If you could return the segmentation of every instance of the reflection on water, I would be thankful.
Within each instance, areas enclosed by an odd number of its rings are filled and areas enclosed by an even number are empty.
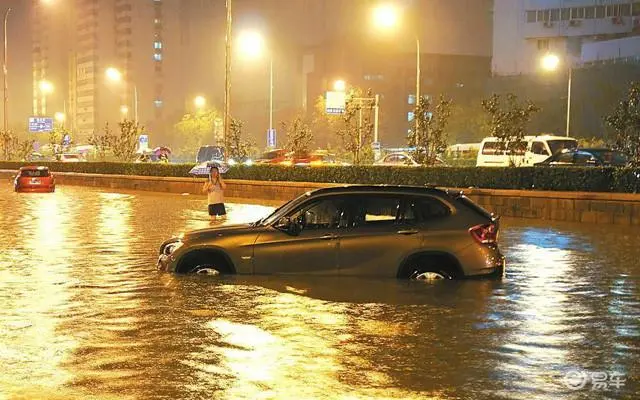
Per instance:
[[[164,239],[182,231],[210,226],[203,197],[142,193],[116,193],[103,190],[62,186],[53,194],[14,194],[8,185],[0,188],[0,229],[4,232],[0,264],[0,398],[168,398],[281,399],[335,398],[344,399],[547,399],[634,398],[639,388],[640,312],[638,230],[517,220],[504,222],[501,240],[509,264],[505,281],[470,281],[428,285],[391,280],[262,276],[236,277],[178,276],[156,273],[154,266],[158,246]],[[569,370],[623,374],[627,381],[622,388],[595,392],[589,382],[582,390],[570,390],[563,379]],[[254,221],[272,209],[257,205],[229,204],[226,224]]]

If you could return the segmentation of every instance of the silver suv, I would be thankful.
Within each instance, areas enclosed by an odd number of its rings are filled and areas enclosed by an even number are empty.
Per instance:
[[[402,279],[455,279],[487,275],[502,276],[504,269],[504,258],[498,248],[499,220],[461,193],[423,187],[350,185],[341,187],[324,188],[307,193],[283,205],[267,217],[251,224],[196,230],[166,241],[161,245],[158,266],[162,270],[181,273],[241,274],[320,274],[354,276],[396,277]]]

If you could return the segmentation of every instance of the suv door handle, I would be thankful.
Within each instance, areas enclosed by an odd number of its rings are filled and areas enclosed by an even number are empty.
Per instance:
[[[333,234],[327,234],[325,235],[320,237],[320,239],[325,240],[332,240],[337,238],[337,236]]]
[[[409,229],[407,230],[401,230],[397,231],[397,234],[406,235],[413,235],[418,233],[418,230],[413,229]]]

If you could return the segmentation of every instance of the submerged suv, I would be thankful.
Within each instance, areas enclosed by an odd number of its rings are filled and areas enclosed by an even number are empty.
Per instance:
[[[181,273],[240,274],[318,274],[356,276],[395,277],[403,279],[455,279],[475,276],[494,275],[501,276],[504,270],[504,258],[498,248],[498,219],[474,203],[460,192],[452,193],[434,188],[395,186],[349,186],[325,188],[309,192],[283,205],[267,217],[251,224],[211,228],[192,231],[166,241],[161,245],[158,266],[162,270]]]

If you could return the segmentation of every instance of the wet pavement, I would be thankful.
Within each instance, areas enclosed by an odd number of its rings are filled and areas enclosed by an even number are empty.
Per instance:
[[[208,226],[204,197],[133,192],[129,193],[61,185],[54,194],[14,194],[7,183],[0,188],[0,399],[61,398],[180,399],[561,399],[640,398],[640,251],[638,229],[525,220],[505,220],[500,243],[509,267],[504,281],[445,282],[433,285],[401,281],[331,278],[177,276],[155,272],[158,245],[166,238],[183,230]],[[229,223],[251,221],[269,212],[268,206],[229,204]]]

